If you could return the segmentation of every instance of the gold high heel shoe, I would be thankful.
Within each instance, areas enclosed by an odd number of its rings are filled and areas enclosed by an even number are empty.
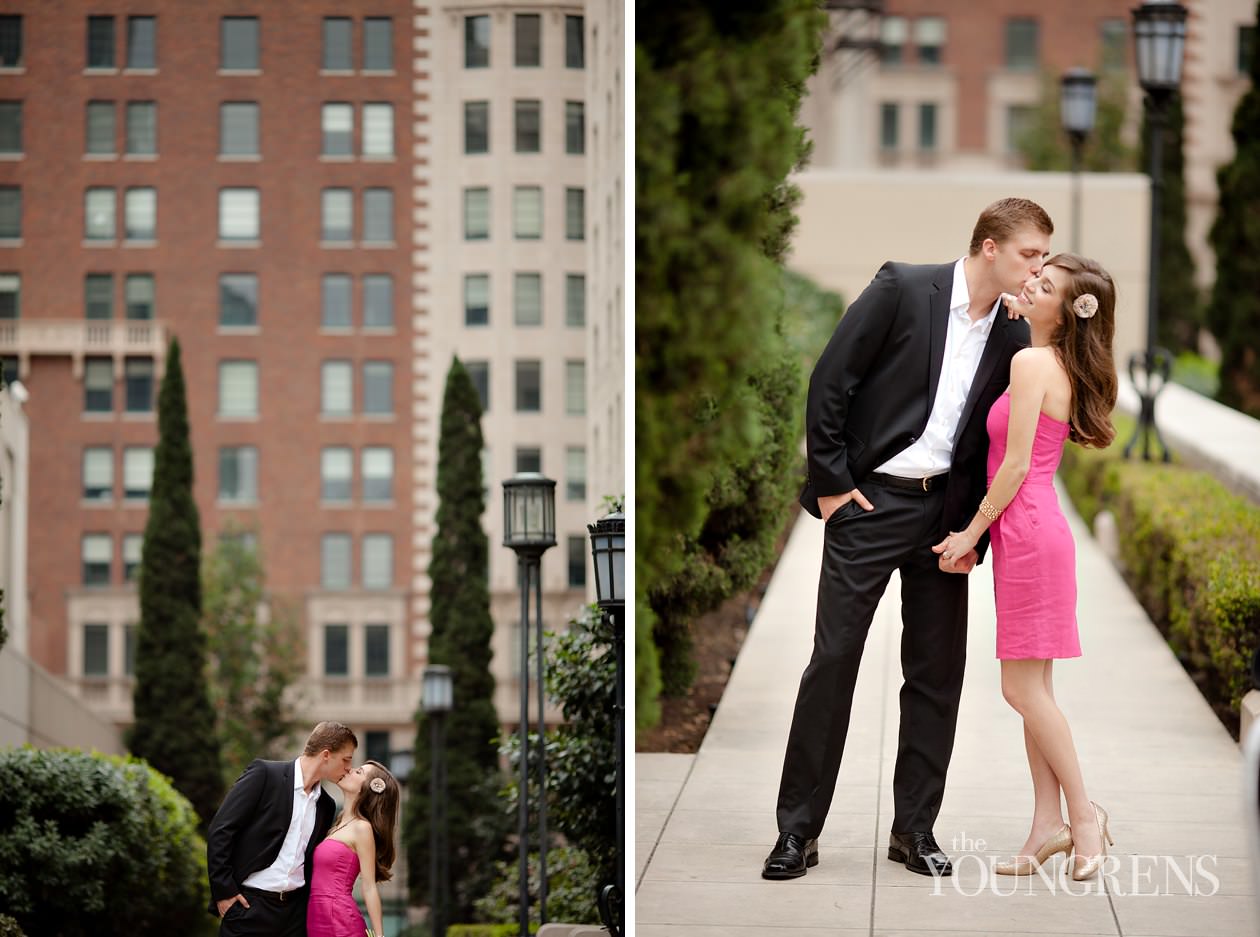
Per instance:
[[[1107,855],[1107,849],[1109,845],[1114,846],[1114,841],[1110,835],[1108,825],[1109,817],[1105,810],[1095,803],[1090,801],[1094,809],[1103,849],[1099,855],[1083,858],[1075,856],[1072,865],[1072,877],[1074,881],[1083,881],[1094,876],[1102,865]]]
[[[1037,851],[1034,857],[1018,856],[1010,861],[995,863],[994,872],[1000,875],[1033,875],[1037,868],[1058,853],[1069,854],[1073,844],[1070,827],[1065,824],[1060,830],[1047,839]]]

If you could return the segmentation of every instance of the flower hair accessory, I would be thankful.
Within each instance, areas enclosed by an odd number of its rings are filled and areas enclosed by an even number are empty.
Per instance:
[[[384,779],[380,777],[374,777],[369,783],[370,790],[378,794],[384,793],[386,789],[386,783]]]
[[[1086,292],[1080,295],[1073,301],[1072,308],[1077,317],[1085,319],[1092,318],[1096,313],[1098,309],[1098,299],[1094,294]]]

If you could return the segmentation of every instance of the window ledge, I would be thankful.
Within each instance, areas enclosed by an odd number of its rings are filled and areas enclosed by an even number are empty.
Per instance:
[[[259,421],[259,414],[253,414],[246,415],[240,414],[225,414],[221,413],[216,413],[216,419],[223,422],[244,423],[255,423]]]
[[[26,70],[25,66],[4,66],[0,68],[0,75],[18,75],[25,74]]]
[[[111,410],[109,411],[81,411],[81,419],[96,422],[101,422],[113,420],[116,414]]]
[[[319,418],[321,422],[336,423],[345,423],[352,422],[354,418],[353,413],[341,414],[330,414],[321,412]]]
[[[386,77],[393,76],[397,74],[394,69],[362,69],[359,74],[366,77]]]
[[[321,326],[318,331],[319,335],[344,337],[354,335],[354,330],[352,326]]]
[[[115,75],[120,73],[118,67],[88,67],[83,70],[83,75],[94,76]]]
[[[363,419],[367,421],[382,423],[391,422],[395,420],[396,413],[365,413],[362,414]]]
[[[382,250],[395,249],[398,245],[396,241],[391,240],[389,241],[361,241],[359,245],[361,249]]]
[[[353,77],[357,74],[353,69],[327,69],[321,68],[318,75],[325,77]]]
[[[154,153],[150,154],[134,153],[128,153],[123,156],[124,161],[137,162],[152,162],[158,160],[158,154]]]
[[[0,161],[20,161],[25,158],[25,154],[21,152],[11,153],[0,153]]]
[[[218,161],[223,162],[260,162],[262,158],[260,154],[222,154],[221,152],[218,156]]]
[[[85,510],[102,509],[113,509],[116,505],[113,497],[106,499],[95,499],[81,498],[80,507]]]
[[[374,501],[362,500],[360,506],[364,509],[370,510],[374,509],[378,510],[383,509],[391,510],[396,507],[396,503],[392,499],[388,501]]]
[[[258,249],[261,245],[261,241],[256,239],[254,240],[225,240],[221,239],[216,242],[216,247],[223,249],[243,248],[246,249]]]
[[[0,238],[0,248],[17,248],[23,246],[23,239],[19,237],[20,238]]]
[[[148,76],[159,75],[159,70],[155,67],[127,67],[122,70],[124,75]]]
[[[321,153],[318,160],[323,163],[353,163],[356,157],[352,154],[325,154]]]
[[[115,161],[119,158],[117,153],[84,153],[82,159],[89,161]]]
[[[260,327],[256,326],[226,326],[220,325],[217,330],[217,334],[225,336],[255,336],[261,333]]]
[[[219,68],[216,75],[223,76],[238,76],[242,77],[259,76],[263,74],[261,69],[231,69]]]
[[[129,496],[125,495],[121,503],[123,508],[135,508],[147,506],[150,500],[148,496]]]
[[[321,509],[334,510],[343,510],[355,508],[353,501],[329,501],[321,499],[319,506]]]
[[[217,498],[215,504],[217,509],[254,509],[258,507],[258,503],[257,499],[229,499]]]
[[[335,250],[346,249],[353,249],[355,245],[353,241],[348,240],[344,241],[338,240],[336,241],[322,240],[319,243],[319,247],[323,249],[331,249]]]
[[[361,334],[371,336],[394,336],[396,332],[393,326],[368,326],[364,325],[361,330]]]

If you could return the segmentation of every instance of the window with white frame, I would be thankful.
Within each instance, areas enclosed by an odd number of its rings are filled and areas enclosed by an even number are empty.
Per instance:
[[[515,412],[539,412],[541,408],[541,360],[516,360],[515,365]]]
[[[362,584],[365,589],[390,589],[393,585],[393,536],[385,533],[370,533],[364,535],[361,542],[362,556]]]
[[[156,236],[156,189],[149,187],[128,188],[125,193],[125,237],[130,240],[153,240]]]
[[[82,628],[83,647],[82,676],[87,677],[109,677],[109,625],[105,623],[85,623]]]
[[[113,482],[114,468],[113,449],[109,447],[85,447],[83,459],[83,485],[82,496],[84,500],[107,502],[113,499]]]
[[[570,360],[565,362],[565,387],[566,413],[570,415],[585,415],[586,408],[585,362],[580,360]]]
[[[259,156],[259,105],[255,102],[225,102],[220,105],[220,156]]]
[[[125,153],[131,155],[157,155],[157,104],[151,101],[137,101],[126,104]]]
[[[566,448],[565,496],[567,501],[585,501],[587,493],[586,460],[586,447],[577,447],[571,446]]]
[[[258,278],[256,274],[246,273],[220,274],[219,283],[220,308],[219,325],[223,327],[252,327],[258,324]]]
[[[586,572],[589,559],[588,554],[589,538],[578,535],[567,537],[568,567],[568,586],[572,589],[580,589],[586,586]]]
[[[21,154],[23,150],[23,136],[22,129],[23,101],[1,101],[0,106],[0,153],[11,154]]]
[[[388,103],[368,103],[363,106],[363,155],[369,157],[389,157],[394,155],[394,120],[393,105]]]
[[[220,68],[225,71],[254,71],[260,68],[259,49],[259,20],[255,17],[223,17],[221,21],[221,49]]]
[[[325,17],[322,24],[323,28],[322,69],[329,71],[353,71],[352,50],[352,19],[343,17]]]
[[[489,114],[489,101],[468,101],[464,103],[464,151],[465,155],[484,154],[489,153],[490,137]]]
[[[152,447],[125,447],[123,453],[123,490],[124,498],[142,500],[148,499],[151,490],[154,464],[154,453]]]
[[[325,188],[321,194],[321,240],[328,242],[350,242],[353,237],[353,192],[347,188]]]
[[[580,15],[565,15],[565,51],[566,67],[580,69],[585,67],[584,17]]]
[[[490,308],[490,276],[484,272],[474,274],[466,274],[464,278],[464,325],[469,326],[485,326],[489,324]]]
[[[129,413],[148,413],[153,411],[155,388],[155,366],[152,357],[127,357],[124,363],[124,410]]]
[[[125,316],[128,320],[139,321],[146,321],[154,319],[155,283],[153,274],[127,274],[124,285]]]
[[[464,17],[464,62],[465,68],[483,68],[490,66],[490,38],[491,24],[489,15],[479,15]]]
[[[256,361],[242,360],[230,360],[219,362],[219,417],[256,417],[259,412],[258,377],[258,365]]]
[[[0,320],[16,320],[20,318],[21,308],[21,281],[20,274],[0,274]]]
[[[157,68],[156,57],[156,18],[152,16],[129,16],[127,20],[127,69],[153,69]]]
[[[388,329],[393,327],[393,280],[390,274],[368,274],[363,277],[363,327],[370,329]]]
[[[116,144],[115,117],[116,109],[114,101],[88,101],[86,107],[86,131],[85,150],[88,155],[109,155],[116,153]]]
[[[585,189],[569,187],[565,189],[566,201],[566,239],[578,241],[584,240],[585,234]]]
[[[541,16],[537,14],[523,14],[519,13],[514,15],[514,66],[519,67],[537,67],[541,65]]]
[[[321,363],[321,413],[325,416],[349,416],[353,411],[353,368],[350,360],[328,360]]]
[[[90,273],[85,275],[84,286],[84,310],[85,318],[89,320],[107,320],[113,317],[114,278],[112,274]]]
[[[335,590],[345,590],[351,587],[352,558],[351,551],[351,536],[347,533],[324,533],[321,538],[321,585],[324,589]]]
[[[322,156],[348,157],[353,155],[354,112],[353,106],[348,103],[325,103],[321,108]]]
[[[362,468],[363,502],[388,502],[392,500],[392,488],[394,469],[394,456],[392,448],[380,446],[370,446],[362,448]]]
[[[123,534],[122,541],[123,575],[124,582],[135,582],[142,561],[143,543],[143,534]]]
[[[112,240],[115,236],[116,224],[115,220],[116,192],[111,188],[94,187],[87,189],[85,197],[85,236],[87,240]]]
[[[534,98],[514,101],[515,129],[515,153],[541,153],[541,101]]]
[[[113,402],[114,366],[111,358],[86,358],[85,362],[84,381],[85,392],[84,411],[88,413],[108,413],[113,411]]]
[[[369,623],[364,626],[364,676],[370,678],[383,678],[390,676],[390,625],[382,623]]]
[[[115,45],[114,16],[95,15],[87,17],[87,60],[86,67],[90,69],[100,68],[111,69],[115,67]]]
[[[379,72],[391,71],[393,67],[393,44],[392,19],[388,17],[366,17],[363,24],[363,71]]]
[[[393,394],[394,364],[390,361],[376,360],[378,361],[366,361],[363,366],[363,413],[375,415],[391,415],[393,411]]]
[[[490,194],[488,188],[477,187],[464,189],[464,240],[484,240],[490,237]]]
[[[584,327],[586,323],[586,283],[584,274],[566,274],[566,326],[573,327]]]
[[[514,188],[513,213],[514,236],[518,239],[538,239],[542,237],[542,221],[543,207],[542,188],[535,186],[518,186]]]
[[[349,274],[325,274],[322,278],[321,327],[327,329],[349,329],[353,326],[351,307],[352,279]]]
[[[323,628],[324,642],[324,677],[349,677],[349,628],[347,624],[341,623],[326,623]]]
[[[542,280],[541,273],[531,272],[519,272],[514,275],[514,324],[518,326],[538,326],[542,324]]]
[[[352,498],[353,466],[353,454],[350,447],[324,447],[321,451],[320,473],[321,477],[321,500],[325,502],[349,502]]]
[[[257,188],[226,188],[220,190],[219,209],[219,240],[224,241],[241,241],[250,242],[260,240],[260,194]]]
[[[93,533],[83,535],[81,542],[82,568],[82,585],[87,586],[105,586],[110,585],[113,549],[111,535]]]
[[[394,239],[393,214],[393,190],[386,188],[367,188],[363,194],[363,231],[362,238],[365,243],[392,243]]]
[[[256,503],[258,496],[258,449],[254,446],[228,446],[219,448],[219,475],[218,498],[221,502],[234,503]]]
[[[585,151],[585,120],[584,101],[566,101],[565,108],[566,153],[570,155],[582,155]]]

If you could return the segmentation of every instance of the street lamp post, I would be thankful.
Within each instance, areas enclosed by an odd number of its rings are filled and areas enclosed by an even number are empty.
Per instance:
[[[537,630],[537,679],[539,734],[539,838],[540,884],[539,899],[540,925],[546,923],[547,869],[546,793],[543,630],[542,617],[541,555],[555,544],[555,481],[536,473],[519,473],[502,483],[504,495],[504,544],[517,553],[521,599],[520,715],[519,726],[520,758],[520,783],[518,813],[520,897],[520,937],[528,937],[529,908],[528,899],[529,663],[529,597],[532,582],[536,601],[535,625]]]
[[[445,806],[446,788],[445,743],[445,716],[453,707],[453,686],[451,670],[446,666],[429,664],[424,671],[422,681],[422,706],[430,725],[431,760],[430,781],[430,853],[431,937],[445,937],[447,922],[447,878],[448,874]]]
[[[1129,375],[1140,392],[1141,402],[1138,422],[1133,436],[1125,446],[1124,455],[1129,456],[1139,437],[1143,439],[1142,458],[1150,462],[1150,438],[1153,434],[1162,451],[1163,462],[1170,461],[1170,452],[1155,423],[1155,398],[1171,374],[1171,353],[1157,346],[1159,295],[1158,291],[1161,205],[1163,191],[1162,156],[1164,117],[1168,106],[1179,89],[1185,40],[1187,8],[1172,0],[1147,0],[1132,11],[1139,79],[1144,92],[1148,127],[1149,172],[1151,179],[1151,199],[1147,339],[1145,354],[1133,354],[1129,361]]]
[[[598,904],[603,922],[613,937],[620,937],[623,920],[621,912],[624,892],[625,864],[624,831],[625,812],[624,755],[625,718],[624,634],[625,578],[625,517],[620,511],[608,515],[588,527],[591,543],[597,602],[602,611],[610,620],[613,630],[616,665],[616,693],[614,717],[616,770],[616,828],[617,832],[616,881],[601,888]]]
[[[1083,145],[1094,127],[1096,110],[1096,80],[1094,75],[1085,69],[1073,68],[1064,73],[1061,79],[1060,115],[1063,128],[1070,141],[1072,153],[1072,235],[1071,244],[1073,253],[1081,253],[1081,170]]]
[[[399,783],[402,795],[406,797],[409,780],[414,767],[414,752],[409,749],[390,751],[388,763],[389,768]],[[406,929],[409,923],[409,889],[406,863],[407,859],[406,843],[401,843],[398,851],[399,865],[398,887],[401,903],[402,929]]]

